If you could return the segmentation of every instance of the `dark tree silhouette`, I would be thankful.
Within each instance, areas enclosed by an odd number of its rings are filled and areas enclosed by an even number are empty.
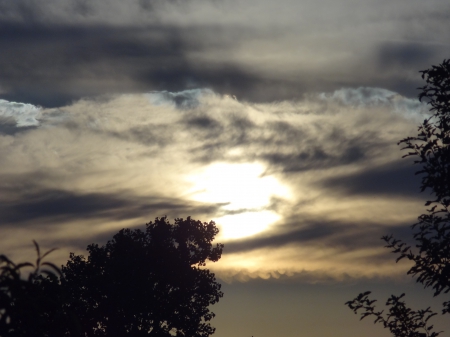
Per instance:
[[[89,254],[88,258],[71,253],[69,261],[61,269],[61,276],[54,274],[33,277],[28,283],[36,289],[39,296],[49,299],[50,305],[28,310],[33,312],[37,309],[43,318],[40,336],[103,336],[208,337],[216,330],[208,323],[215,315],[209,310],[209,306],[217,302],[223,295],[220,284],[216,282],[215,275],[205,268],[207,260],[218,261],[222,255],[223,244],[211,245],[218,232],[214,222],[205,223],[191,219],[176,219],[173,225],[164,217],[147,224],[145,231],[140,230],[122,229],[103,247],[93,243],[87,247]],[[15,300],[13,294],[7,302],[12,304]],[[35,334],[18,334],[17,336],[38,336]],[[28,301],[29,293],[24,293],[23,297]],[[0,336],[9,336],[0,332]]]
[[[382,238],[393,252],[398,255],[397,262],[405,258],[413,262],[408,274],[417,277],[416,281],[427,287],[434,289],[434,296],[450,292],[450,136],[450,60],[444,60],[443,63],[421,72],[426,85],[420,88],[419,100],[424,100],[431,106],[430,110],[431,114],[418,129],[418,136],[405,138],[399,142],[409,151],[404,157],[413,156],[417,158],[414,163],[423,167],[415,174],[422,174],[421,191],[429,190],[436,199],[427,201],[425,206],[430,206],[425,214],[420,215],[417,223],[412,226],[414,232],[413,236],[416,242],[415,248],[395,238],[391,235]],[[381,322],[396,337],[417,337],[426,336],[433,337],[438,336],[439,332],[433,332],[433,326],[428,324],[428,320],[436,314],[429,309],[414,311],[407,307],[404,302],[400,300],[404,294],[398,297],[392,296],[385,304],[390,307],[388,316],[384,316],[382,311],[377,313],[373,304],[376,300],[370,300],[368,296],[371,292],[361,294],[353,300],[346,303],[355,313],[362,311],[361,319],[370,316],[376,316],[375,322]],[[450,312],[450,300],[443,304],[443,314]]]
[[[41,255],[39,247],[37,243],[33,241],[36,249],[37,259],[35,264],[28,262],[16,264],[4,255],[0,255],[0,336],[44,336],[49,326],[48,314],[56,308],[54,298],[45,296],[40,283],[43,274],[56,279],[61,274],[60,269],[50,262],[42,262],[43,258],[53,251],[53,249]],[[28,267],[32,268],[27,277],[23,278],[22,273],[23,269]],[[50,269],[41,269],[46,267]]]
[[[204,267],[206,260],[217,261],[221,256],[223,245],[218,244],[214,248],[211,243],[218,232],[214,222],[204,223],[190,219],[176,219],[172,226],[164,217],[147,224],[146,231],[125,229],[121,230],[105,246],[99,247],[96,243],[88,246],[89,257],[71,254],[69,262],[62,269],[63,274],[62,285],[69,292],[70,304],[75,310],[88,336],[172,336],[207,337],[215,331],[208,322],[215,316],[207,307],[217,302],[223,295],[213,273]]]

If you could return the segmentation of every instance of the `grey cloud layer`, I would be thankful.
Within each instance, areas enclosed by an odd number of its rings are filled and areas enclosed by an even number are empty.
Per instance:
[[[300,224],[299,219],[289,219],[293,222],[283,224],[285,233],[273,233],[265,236],[239,240],[226,244],[225,253],[237,253],[250,251],[263,248],[278,248],[290,245],[299,247],[306,246],[310,244],[315,245],[319,242],[325,246],[338,247],[340,251],[357,251],[358,249],[375,248],[379,248],[382,240],[373,240],[382,238],[380,236],[391,234],[403,238],[405,242],[412,243],[412,237],[408,222],[388,228],[390,233],[386,233],[386,229],[385,224],[367,223],[364,224],[365,230],[361,231],[360,224],[329,222],[325,220],[322,222],[318,219],[302,219]],[[388,261],[392,258],[384,254],[379,254],[374,257],[382,261]]]
[[[226,209],[227,203],[194,201],[191,194],[192,186],[186,179],[214,163],[242,164],[247,163],[261,163],[265,169],[264,175],[275,177],[290,189],[292,196],[273,197],[263,209],[277,213],[281,217],[271,229],[257,236],[227,243],[227,253],[232,254],[250,253],[259,249],[277,250],[287,247],[315,249],[316,245],[325,245],[344,253],[379,247],[378,238],[388,230],[398,232],[415,218],[410,212],[412,206],[424,203],[417,189],[418,181],[409,162],[401,160],[396,141],[416,131],[416,121],[422,119],[425,109],[407,98],[375,88],[356,88],[320,95],[309,95],[302,100],[263,104],[247,103],[216,94],[210,90],[193,90],[176,93],[167,92],[151,92],[146,94],[106,96],[82,100],[58,109],[40,109],[16,103],[2,102],[0,113],[8,117],[8,129],[0,129],[0,155],[2,159],[0,193],[2,201],[0,209],[1,229],[8,232],[9,246],[15,248],[24,237],[14,232],[26,228],[32,233],[43,226],[52,229],[42,233],[47,243],[70,242],[81,250],[86,243],[83,239],[106,238],[121,226],[138,226],[156,216],[183,217],[191,215],[206,221],[227,215],[231,216],[254,211],[250,209]],[[385,259],[377,252],[365,257],[367,263]]]
[[[419,70],[441,61],[449,52],[446,10],[448,4],[443,0],[434,0],[430,3],[394,1],[381,3],[367,0],[356,6],[350,1],[298,2],[287,0],[276,3],[260,0],[242,2],[233,0],[219,1],[192,0],[187,2],[133,1],[126,4],[120,1],[67,1],[41,1],[38,5],[30,0],[0,1],[0,47],[3,51],[0,63],[0,97],[8,100],[32,103],[49,107],[61,106],[79,98],[107,93],[139,92],[151,90],[166,90],[175,91],[206,86],[217,92],[234,94],[241,99],[264,102],[287,99],[298,98],[305,92],[329,92],[343,87],[374,86],[387,88],[405,95],[416,96],[415,88],[420,85]]]
[[[320,183],[328,189],[336,189],[351,195],[359,194],[366,195],[376,195],[376,194],[393,196],[396,195],[403,198],[418,198],[417,192],[420,190],[420,178],[414,174],[419,170],[416,166],[411,165],[411,161],[406,160],[403,162],[398,162],[390,163],[355,174],[327,179]],[[424,191],[423,199],[427,198],[428,194]]]
[[[98,193],[75,193],[65,190],[48,189],[35,187],[36,192],[27,194],[25,186],[17,185],[13,189],[19,189],[10,193],[0,208],[0,213],[2,217],[2,224],[7,225],[33,226],[33,224],[44,222],[48,225],[56,225],[77,220],[86,220],[92,218],[100,219],[105,222],[112,222],[124,219],[140,219],[148,217],[154,214],[161,216],[168,213],[175,214],[189,214],[193,212],[211,214],[217,212],[219,205],[201,205],[174,198],[164,198],[157,195],[153,196],[139,197],[118,191],[115,195]],[[8,189],[2,188],[3,192],[11,191],[13,187]],[[2,181],[8,181],[7,177],[2,176]],[[15,198],[11,200],[13,194]]]

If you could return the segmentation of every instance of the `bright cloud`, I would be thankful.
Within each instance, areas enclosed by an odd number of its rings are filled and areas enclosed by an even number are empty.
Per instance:
[[[387,89],[366,87],[361,87],[357,88],[343,88],[328,94],[323,93],[319,96],[325,100],[334,100],[352,106],[368,107],[373,106],[383,106],[397,113],[400,113],[419,122],[423,120],[424,116],[428,114],[428,108],[425,102],[421,102],[416,99],[407,98]]]
[[[262,104],[248,103],[202,89],[174,93],[166,92],[120,95],[81,100],[56,109],[40,109],[18,104],[16,110],[9,108],[8,117],[23,121],[35,118],[34,127],[20,132],[4,132],[0,137],[1,219],[5,240],[0,241],[5,250],[19,253],[25,242],[35,239],[48,246],[59,246],[61,258],[70,251],[82,252],[87,243],[105,241],[120,228],[142,226],[154,217],[166,215],[170,218],[191,216],[206,221],[215,220],[221,230],[219,239],[226,244],[224,258],[215,268],[226,280],[283,275],[310,275],[305,279],[342,279],[344,274],[350,277],[383,277],[393,274],[385,262],[390,260],[380,247],[379,237],[389,231],[398,231],[412,223],[422,202],[411,190],[415,177],[396,146],[398,140],[415,132],[417,123],[397,112],[397,102],[409,102],[401,95],[377,89],[345,89],[325,95],[310,95],[301,100]],[[423,105],[407,104],[412,114],[422,114]],[[2,103],[10,108],[13,103]]]
[[[252,163],[232,164],[216,162],[189,178],[194,185],[191,192],[193,200],[204,202],[222,204],[222,208],[226,215],[217,217],[216,222],[221,226],[222,234],[218,239],[240,238],[256,234],[265,230],[281,217],[275,212],[266,210],[271,206],[271,197],[289,198],[289,191],[286,186],[281,185],[274,176],[264,176],[264,168],[262,164]]]
[[[19,103],[15,102],[11,102],[1,99],[0,100],[0,119],[10,119],[14,120],[17,127],[37,126],[39,123],[38,119],[39,119],[41,109],[38,107],[31,104]]]

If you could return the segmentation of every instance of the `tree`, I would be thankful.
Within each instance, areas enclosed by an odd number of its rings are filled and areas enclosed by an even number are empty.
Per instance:
[[[173,225],[164,217],[147,224],[145,231],[140,230],[122,229],[105,245],[92,244],[87,247],[88,257],[71,253],[69,261],[61,269],[61,276],[36,277],[32,283],[38,289],[40,295],[52,299],[53,306],[40,308],[42,314],[45,318],[45,327],[41,336],[103,336],[208,337],[216,330],[208,323],[215,315],[209,310],[209,306],[217,302],[223,295],[220,284],[216,282],[215,275],[205,268],[207,260],[218,261],[222,255],[223,245],[218,243],[214,248],[212,242],[219,231],[214,222],[204,223],[191,219],[176,219]]]
[[[53,249],[41,255],[39,247],[37,243],[33,241],[36,249],[37,259],[35,264],[28,262],[16,264],[4,255],[0,255],[0,336],[44,336],[49,324],[48,317],[48,313],[56,311],[57,306],[54,298],[46,296],[39,285],[43,274],[51,278],[56,278],[61,275],[60,269],[50,262],[42,262],[45,257],[54,250]],[[22,270],[30,266],[32,269],[26,278],[22,278]],[[48,267],[51,269],[42,269],[42,267]]]
[[[405,138],[399,142],[409,151],[404,157],[413,156],[417,158],[414,162],[422,167],[416,174],[422,174],[421,191],[429,190],[436,199],[427,201],[425,206],[430,206],[424,214],[420,215],[416,224],[412,225],[414,238],[416,242],[415,249],[401,240],[395,238],[391,235],[382,237],[386,243],[386,247],[391,248],[393,253],[398,255],[396,262],[406,258],[414,263],[407,273],[417,278],[416,281],[427,287],[434,289],[434,296],[450,292],[450,135],[450,60],[444,60],[441,64],[420,72],[427,85],[420,88],[419,100],[424,100],[431,106],[430,110],[431,114],[418,129],[418,136]],[[374,300],[370,300],[369,296],[370,292],[366,292],[346,303],[356,314],[362,310],[361,319],[371,316],[375,316],[375,323],[380,322],[396,337],[403,337],[438,336],[439,332],[433,332],[433,326],[428,324],[428,320],[436,314],[429,309],[415,311],[407,307],[401,299],[404,295],[391,297],[385,304],[390,307],[388,316],[383,315],[383,311],[375,311]],[[450,300],[443,303],[443,314],[450,312]]]

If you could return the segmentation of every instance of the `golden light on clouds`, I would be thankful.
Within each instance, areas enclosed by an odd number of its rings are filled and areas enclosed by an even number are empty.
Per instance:
[[[273,211],[247,211],[242,213],[227,215],[217,218],[217,223],[221,231],[218,236],[217,240],[222,240],[237,239],[255,235],[267,230],[277,222],[281,217]]]
[[[221,231],[215,241],[225,244],[224,256],[214,267],[224,279],[245,279],[249,277],[278,277],[297,274],[308,275],[311,281],[327,278],[341,279],[345,273],[353,277],[372,277],[392,274],[391,261],[378,238],[412,223],[422,202],[411,190],[409,177],[414,177],[409,164],[403,161],[396,143],[401,137],[416,131],[416,120],[421,117],[421,107],[407,98],[398,99],[395,93],[374,88],[360,88],[307,97],[303,100],[255,104],[227,98],[208,90],[192,90],[179,93],[157,92],[141,95],[121,95],[81,101],[56,109],[41,109],[38,125],[30,124],[29,129],[11,128],[15,133],[0,135],[0,154],[4,160],[0,172],[3,181],[0,186],[4,226],[5,250],[17,253],[34,239],[47,248],[59,247],[58,256],[67,256],[70,251],[82,254],[87,244],[94,242],[103,244],[122,227],[141,228],[156,217],[167,216],[171,219],[190,216],[201,221],[215,221]],[[18,125],[34,116],[17,115]]]
[[[244,282],[253,279],[262,278],[264,279],[294,277],[308,283],[317,283],[342,281],[346,279],[373,278],[384,278],[399,279],[403,277],[408,268],[409,264],[396,264],[391,260],[379,258],[388,252],[382,246],[376,247],[361,248],[357,250],[343,251],[338,247],[323,245],[289,245],[282,247],[264,248],[241,253],[224,254],[221,263],[210,266],[220,278],[230,283],[236,281]],[[370,268],[367,261],[371,261]]]
[[[256,234],[266,230],[281,217],[275,212],[267,209],[270,205],[271,198],[275,197],[290,198],[290,192],[288,188],[280,183],[274,176],[264,176],[265,168],[261,163],[215,163],[208,166],[199,173],[193,175],[188,178],[193,184],[190,194],[192,200],[201,202],[221,204],[225,214],[215,219],[221,230],[219,239],[225,240],[242,238]]]

